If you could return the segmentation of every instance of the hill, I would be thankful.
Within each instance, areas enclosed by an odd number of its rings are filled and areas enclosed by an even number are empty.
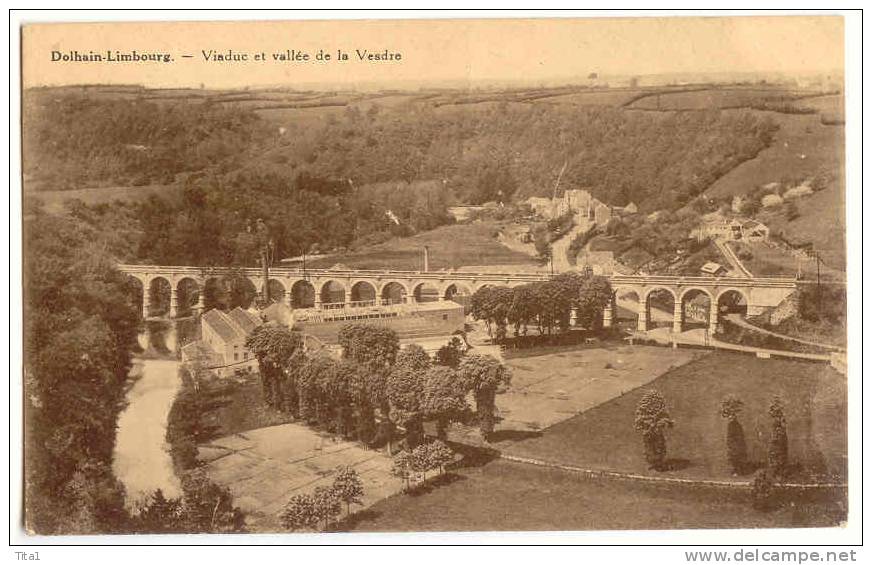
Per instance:
[[[449,223],[448,205],[519,199],[552,193],[557,174],[564,168],[561,187],[585,187],[600,200],[619,206],[634,201],[643,213],[684,208],[700,195],[722,200],[755,190],[774,179],[801,182],[804,175],[837,168],[842,160],[839,96],[772,86],[683,85],[668,87],[589,88],[580,86],[469,91],[432,89],[413,92],[322,92],[275,89],[231,91],[105,87],[45,88],[25,92],[25,190],[43,193],[49,210],[59,210],[70,196],[94,205],[124,199],[138,210],[128,214],[141,224],[143,238],[130,260],[224,261],[235,254],[232,241],[259,217],[277,234],[277,254],[288,257],[315,246],[323,251],[384,242],[387,238],[408,236]],[[820,226],[841,224],[841,176],[831,174],[833,191],[819,191],[788,218],[771,217],[769,225],[787,239],[840,249],[838,238],[821,233]],[[163,204],[152,203],[151,194],[162,196]],[[158,222],[154,214],[170,216]]]

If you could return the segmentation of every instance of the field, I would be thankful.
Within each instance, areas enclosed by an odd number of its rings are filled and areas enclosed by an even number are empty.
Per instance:
[[[791,277],[797,274],[797,258],[792,254],[780,248],[767,245],[763,243],[747,243],[736,241],[732,241],[727,243],[734,251],[751,255],[751,259],[739,257],[744,266],[757,276],[784,276]],[[803,278],[808,279],[815,279],[817,274],[816,262],[812,259],[804,258],[801,263]],[[825,265],[821,265],[821,279],[827,279],[844,280],[844,272],[829,268]]]
[[[844,518],[844,509],[822,500],[807,500],[767,513],[752,510],[747,494],[716,492],[666,486],[588,479],[570,473],[498,460],[479,467],[466,468],[457,472],[452,482],[415,495],[398,494],[377,503],[354,518],[352,529],[356,531],[494,531],[664,529],[715,528],[753,528],[835,526]]]
[[[336,470],[341,466],[351,466],[359,472],[364,486],[362,505],[355,508],[366,507],[400,490],[402,482],[390,474],[392,459],[380,451],[366,449],[357,443],[341,441],[298,424],[286,424],[277,426],[262,428],[213,440],[199,449],[199,457],[211,479],[231,490],[235,504],[246,513],[246,526],[250,531],[259,532],[283,531],[277,517],[289,498],[297,494],[310,493],[320,486],[330,487]]]
[[[730,480],[734,478],[725,456],[725,422],[719,415],[720,401],[729,394],[738,395],[746,405],[740,420],[744,428],[750,461],[765,462],[769,432],[768,404],[776,394],[784,403],[790,447],[790,461],[796,466],[795,479],[817,474],[845,478],[847,460],[846,382],[843,377],[824,364],[784,360],[762,360],[741,354],[716,352],[672,370],[650,383],[543,431],[542,436],[518,441],[502,450],[507,453],[590,468],[622,471],[632,473],[651,473],[644,459],[639,436],[633,431],[634,411],[643,394],[652,389],[659,390],[664,396],[675,425],[668,433],[668,452],[673,469],[663,475],[705,479]]]
[[[67,190],[41,190],[37,192],[27,192],[27,197],[41,200],[46,210],[51,213],[59,213],[63,211],[66,203],[72,200],[77,199],[89,205],[95,205],[113,202],[117,200],[127,202],[142,201],[153,195],[175,200],[180,199],[182,191],[180,186],[172,186],[152,185],[148,186],[133,186],[94,188]]]
[[[422,252],[424,245],[430,248],[430,269],[456,269],[460,267],[476,265],[512,265],[536,267],[536,260],[525,254],[511,250],[499,243],[496,237],[497,228],[489,224],[458,224],[441,227],[406,238],[395,238],[383,243],[368,247],[363,251],[331,256],[325,259],[310,261],[309,267],[326,268],[338,263],[350,268],[369,269],[416,270],[422,269]]]
[[[512,371],[512,385],[506,393],[498,395],[497,404],[502,421],[495,427],[510,436],[512,431],[530,431],[541,430],[621,395],[653,380],[659,376],[694,359],[700,353],[692,350],[667,350],[657,347],[638,347],[621,344],[601,344],[591,347],[546,348],[542,351],[507,352],[505,362]]]
[[[647,91],[640,89],[603,89],[564,94],[537,99],[535,103],[546,103],[565,104],[585,106],[623,106]]]
[[[765,101],[778,103],[790,101],[798,92],[786,90],[765,88],[724,88],[702,89],[694,88],[683,92],[659,93],[639,99],[627,107],[631,109],[664,110],[698,110],[714,108],[729,108],[744,107]]]

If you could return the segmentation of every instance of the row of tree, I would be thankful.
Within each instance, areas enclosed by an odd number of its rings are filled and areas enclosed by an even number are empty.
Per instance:
[[[674,427],[675,423],[668,410],[664,396],[658,390],[650,390],[640,400],[635,411],[634,428],[641,436],[645,457],[650,468],[659,471],[666,470],[666,431]],[[743,427],[738,419],[745,405],[738,397],[730,395],[721,402],[719,415],[727,421],[726,438],[726,452],[727,458],[735,474],[746,474],[749,468],[747,449]],[[774,397],[768,410],[771,426],[766,473],[775,479],[781,479],[786,475],[788,463],[788,442],[786,420],[784,414],[784,408],[780,398]]]
[[[329,528],[331,522],[340,514],[342,504],[346,504],[346,515],[351,515],[351,504],[362,504],[362,497],[364,493],[363,483],[358,472],[352,467],[339,467],[331,487],[319,486],[310,494],[306,493],[292,496],[289,500],[280,515],[280,519],[283,526],[293,531],[304,529],[317,530],[322,523],[325,530]]]
[[[302,420],[328,429],[341,435],[375,445],[389,444],[394,438],[396,426],[404,427],[407,446],[413,448],[423,442],[425,421],[435,422],[439,436],[444,438],[448,423],[455,421],[468,421],[472,414],[465,397],[472,392],[476,401],[476,420],[485,438],[492,432],[495,420],[495,396],[498,388],[510,384],[510,373],[506,367],[490,356],[464,355],[457,361],[453,355],[445,356],[446,362],[456,362],[456,368],[435,363],[421,347],[412,344],[400,350],[396,333],[389,329],[373,325],[349,324],[340,331],[339,340],[343,350],[343,358],[336,360],[325,354],[306,355],[299,335],[282,326],[265,324],[253,332],[246,344],[258,360],[266,403]]]
[[[528,334],[529,325],[535,325],[540,335],[551,335],[556,332],[564,332],[569,329],[573,311],[576,317],[576,325],[591,329],[600,329],[604,309],[612,301],[612,290],[607,278],[595,275],[588,269],[582,272],[561,273],[546,281],[530,283],[514,287],[494,286],[485,286],[476,291],[471,298],[471,314],[476,320],[485,320],[489,334],[498,341],[505,340],[510,324],[516,336]]]

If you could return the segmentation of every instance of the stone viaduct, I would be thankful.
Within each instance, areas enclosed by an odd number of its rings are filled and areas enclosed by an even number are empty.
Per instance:
[[[271,299],[283,301],[292,308],[332,309],[395,303],[452,299],[456,296],[468,296],[484,286],[514,286],[550,278],[546,273],[486,273],[443,271],[413,271],[306,269],[278,267],[270,269],[269,288]],[[708,303],[707,323],[711,332],[717,329],[718,311],[725,303],[738,304],[750,314],[758,314],[779,304],[798,287],[796,280],[789,278],[743,278],[643,275],[608,275],[616,300],[604,312],[604,326],[611,326],[615,313],[615,305],[636,311],[638,330],[647,331],[653,322],[652,308],[659,308],[662,319],[663,308],[652,304],[651,297],[656,293],[672,300],[672,327],[675,332],[682,331],[689,315],[686,306],[689,299],[702,295]],[[119,265],[119,270],[138,280],[143,290],[142,312],[144,318],[155,317],[151,306],[157,294],[169,292],[169,309],[163,314],[175,319],[183,307],[200,310],[206,308],[205,289],[211,284],[217,284],[229,274],[234,273],[249,283],[251,294],[262,294],[262,273],[258,268],[233,269],[181,266]],[[180,296],[183,292],[196,297],[196,303],[180,304]],[[620,299],[635,294],[635,300],[624,302]]]

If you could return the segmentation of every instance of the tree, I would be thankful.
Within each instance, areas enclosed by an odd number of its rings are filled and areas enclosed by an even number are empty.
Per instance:
[[[465,352],[465,348],[462,340],[458,336],[453,336],[448,344],[444,345],[436,352],[435,359],[436,364],[445,366],[456,369]]]
[[[449,422],[462,420],[469,410],[466,399],[469,389],[463,377],[449,367],[436,365],[430,368],[425,375],[422,401],[421,406],[423,420],[435,420],[439,439],[446,439]]]
[[[434,441],[425,445],[427,452],[427,457],[431,469],[439,469],[440,474],[444,474],[445,466],[454,461],[455,453],[443,442],[439,440]]]
[[[509,369],[492,356],[475,354],[464,357],[459,364],[458,372],[465,382],[465,386],[473,392],[476,403],[476,415],[483,438],[487,441],[495,426],[495,398],[497,390],[502,386],[509,386],[511,382],[511,373]]]
[[[396,357],[395,367],[401,367],[416,371],[424,372],[428,370],[432,365],[430,357],[424,349],[419,344],[409,344],[399,351]]]
[[[265,401],[268,405],[280,408],[284,406],[286,399],[292,407],[296,402],[296,386],[292,379],[287,379],[283,377],[291,375],[290,367],[291,361],[297,352],[302,350],[303,343],[300,334],[282,326],[270,324],[264,324],[256,328],[248,337],[245,346],[254,354],[258,361]],[[287,390],[283,390],[283,384],[287,385]]]
[[[401,364],[392,368],[388,376],[387,389],[387,394],[390,404],[390,418],[397,424],[406,429],[406,442],[410,449],[415,447],[423,441],[423,422],[424,414],[423,409],[424,383],[425,373]]]
[[[312,497],[314,509],[314,513],[318,520],[324,520],[324,530],[328,529],[330,523],[341,511],[341,500],[339,496],[333,488],[322,486],[316,487]]]
[[[738,398],[734,396],[729,396],[722,401],[720,415],[727,420],[726,442],[727,456],[728,460],[735,474],[742,474],[747,467],[747,448],[745,438],[744,431],[738,417],[743,408],[743,402]]]
[[[332,486],[333,490],[340,500],[346,503],[347,512],[350,516],[350,504],[362,504],[363,488],[363,483],[358,472],[352,466],[339,467]]]
[[[772,510],[775,504],[775,496],[776,490],[774,477],[770,469],[761,469],[757,474],[752,484],[752,504],[755,509],[762,511],[767,511]]]
[[[785,473],[788,461],[788,440],[786,422],[784,415],[783,406],[780,398],[776,396],[771,403],[768,412],[771,419],[771,427],[768,458],[768,462],[769,468],[776,477],[782,477]]]
[[[391,470],[391,474],[403,480],[405,485],[405,490],[409,490],[413,472],[412,467],[412,457],[410,451],[404,450],[393,457],[393,464]]]
[[[363,410],[359,412],[365,420],[358,420],[367,428],[375,426],[373,406],[377,408],[381,414],[381,422],[375,442],[386,442],[389,453],[394,432],[392,420],[390,416],[390,404],[387,392],[388,376],[399,352],[399,340],[396,333],[391,329],[370,324],[348,324],[341,329],[338,336],[339,342],[343,349],[343,357],[358,363],[366,374],[360,383],[363,389],[359,391],[358,398],[367,402],[361,404]]]
[[[649,464],[649,468],[661,471],[665,469],[666,455],[666,445],[665,430],[672,427],[674,423],[667,410],[664,398],[659,391],[651,390],[641,398],[635,413],[634,429],[642,435],[643,444],[646,460]]]
[[[399,340],[397,334],[391,329],[370,324],[348,324],[341,329],[338,335],[339,343],[343,350],[343,357],[353,360],[372,368],[383,368],[394,364],[399,348]]]
[[[319,516],[317,511],[314,496],[307,494],[302,494],[291,497],[280,515],[280,519],[283,526],[291,531],[295,531],[303,529],[316,529],[319,520]]]

